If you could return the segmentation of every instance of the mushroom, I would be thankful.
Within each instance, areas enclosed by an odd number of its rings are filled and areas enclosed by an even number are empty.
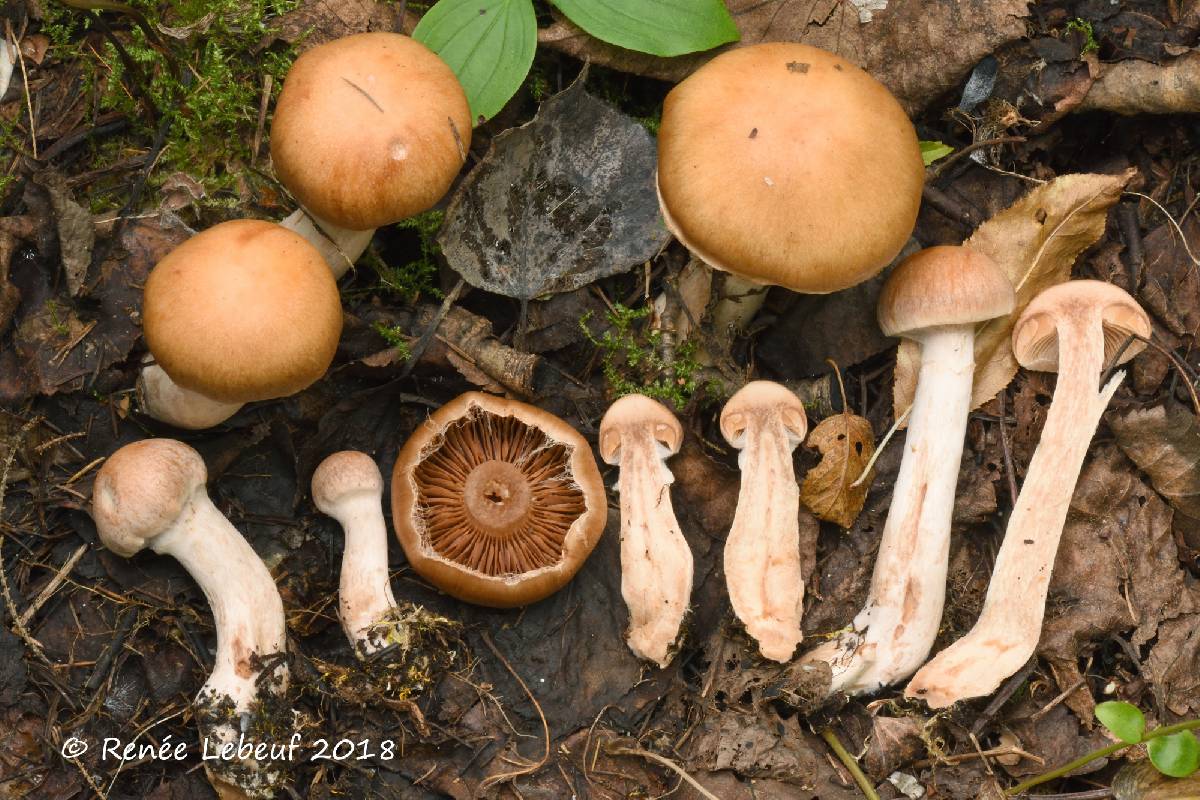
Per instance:
[[[783,385],[767,381],[751,381],[730,398],[721,412],[720,427],[724,438],[739,451],[741,482],[737,508],[724,551],[724,570],[733,610],[766,658],[785,663],[803,637],[800,626],[803,609],[804,588],[799,549],[799,490],[794,473],[792,453],[807,433],[807,418],[801,401]]]
[[[944,246],[925,249],[904,260],[889,277],[879,298],[878,317],[884,334],[912,339],[921,346],[921,364],[901,463],[881,540],[866,605],[854,619],[850,630],[807,654],[806,659],[828,661],[833,671],[833,690],[854,694],[872,691],[911,676],[929,655],[939,629],[944,603],[954,499],[971,403],[975,329],[980,322],[1011,313],[1015,303],[1014,290],[1004,271],[989,258],[966,247]]]
[[[1120,364],[1144,349],[1137,339],[1121,350],[1131,335],[1149,337],[1150,320],[1133,298],[1117,286],[1097,281],[1077,279],[1044,290],[1026,308],[1013,329],[1013,352],[1019,363],[1030,370],[1058,372],[1059,376],[1046,422],[1009,521],[980,618],[970,632],[943,651],[917,673],[906,689],[906,696],[925,700],[931,708],[944,708],[959,700],[991,694],[1034,655],[1040,635],[1050,579],[1073,491],[1092,437],[1103,413],[1125,374],[1119,371],[1101,388],[1098,384],[1102,369],[1120,353]]]
[[[717,56],[673,88],[664,102],[658,140],[657,187],[666,226],[695,256],[730,275],[713,316],[717,331],[731,324],[744,326],[762,304],[767,283],[814,295],[846,289],[875,275],[899,254],[915,224],[924,182],[924,168],[915,129],[900,105],[882,84],[842,56],[797,43],[766,43],[729,50]]]
[[[465,162],[472,135],[471,115],[465,93],[449,66],[417,40],[397,33],[373,32],[347,36],[307,50],[291,66],[277,101],[269,139],[275,172],[302,206],[282,223],[306,238],[319,249],[337,278],[344,274],[368,245],[376,227],[391,224],[431,208],[444,196]]]
[[[364,453],[353,451],[340,451],[322,460],[312,478],[311,487],[314,504],[323,513],[337,520],[346,534],[339,588],[339,620],[358,657],[369,655],[391,644],[388,623],[396,620],[397,605],[390,585],[387,552],[387,535],[382,509],[383,478],[374,460]]]
[[[291,725],[291,714],[282,697],[287,687],[286,636],[283,604],[270,572],[249,544],[211,502],[205,490],[207,471],[199,453],[181,442],[167,439],[149,439],[126,445],[110,456],[95,478],[92,512],[100,539],[110,551],[127,558],[146,548],[177,559],[200,586],[213,612],[217,640],[214,669],[194,700],[195,715],[205,741],[204,753],[219,757],[223,746],[233,744],[235,756],[209,758],[204,761],[211,782],[221,798],[271,798],[284,775],[281,765],[235,753],[242,739],[259,743],[278,734],[279,725]]]
[[[602,534],[608,514],[603,483],[586,439],[558,417],[528,404],[470,391],[438,409],[413,433],[398,456],[392,475],[392,514],[397,536],[413,569],[433,585],[462,601],[499,608],[522,606],[541,600],[565,585],[581,567]]]
[[[603,461],[620,467],[617,487],[621,509],[621,547],[622,593],[632,620],[625,640],[636,655],[665,667],[670,663],[689,604],[693,580],[693,557],[673,512],[669,488],[674,479],[664,460],[679,451],[684,431],[676,418],[665,406],[643,395],[633,394],[618,399],[601,420],[599,442]]]
[[[145,284],[143,316],[144,334],[155,364],[143,368],[137,391],[144,411],[154,418],[177,427],[195,429],[210,427],[230,417],[246,402],[283,397],[304,389],[323,375],[334,357],[343,323],[337,286],[319,253],[298,235],[274,223],[252,220],[223,222],[183,242],[157,264]]]

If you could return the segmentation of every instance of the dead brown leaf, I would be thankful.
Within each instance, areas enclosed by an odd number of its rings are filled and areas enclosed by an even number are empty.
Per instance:
[[[33,181],[47,192],[59,241],[61,257],[68,289],[72,297],[79,295],[87,275],[95,240],[95,230],[90,213],[73,199],[64,175],[54,170],[43,170],[34,176]]]
[[[1112,784],[1115,800],[1200,800],[1200,773],[1184,779],[1177,779],[1163,776],[1148,760],[1125,765],[1115,777]]]
[[[1188,518],[1192,526],[1200,526],[1200,424],[1195,415],[1180,405],[1172,405],[1111,415],[1109,423],[1117,438],[1117,443],[1125,453],[1149,478],[1156,491],[1165,498],[1180,515]]]
[[[849,529],[862,510],[873,477],[873,473],[856,485],[875,449],[873,428],[868,420],[847,411],[825,419],[812,430],[805,444],[822,452],[822,459],[806,476],[801,486],[800,497],[805,506],[818,518]]]
[[[937,0],[884,0],[880,2],[833,0],[726,0],[741,33],[740,47],[765,42],[800,42],[833,51],[854,62],[883,82],[912,114],[957,86],[979,60],[1000,46],[1025,35],[1026,0]],[[678,82],[712,57],[712,52],[666,59],[638,53],[600,42],[563,19],[539,31],[539,42],[575,57],[631,73]]]
[[[388,4],[369,0],[308,0],[295,9],[281,16],[274,22],[272,33],[259,44],[264,47],[277,39],[290,44],[295,44],[304,50],[344,36],[370,31],[390,31],[399,30],[395,13]]]
[[[1117,175],[1089,174],[1066,174],[1037,187],[1006,209],[982,224],[964,244],[990,257],[1007,272],[1016,290],[1017,302],[1011,315],[987,322],[975,333],[975,369],[972,408],[977,408],[992,398],[1012,380],[1019,368],[1011,350],[1011,332],[1016,319],[1031,300],[1043,290],[1069,279],[1075,259],[1104,234],[1107,213],[1135,172],[1130,171]],[[920,365],[920,347],[907,340],[899,346],[895,373],[894,411],[898,419],[911,404]]]

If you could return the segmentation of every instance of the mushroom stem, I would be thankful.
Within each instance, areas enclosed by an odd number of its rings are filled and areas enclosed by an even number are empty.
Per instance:
[[[366,250],[375,232],[374,228],[367,230],[351,230],[338,226],[299,208],[279,223],[281,226],[299,234],[317,249],[330,267],[336,279],[340,279]]]
[[[932,329],[921,337],[921,365],[901,464],[880,545],[866,605],[852,622],[852,630],[810,652],[806,659],[828,661],[833,671],[833,690],[852,694],[870,692],[908,677],[924,662],[934,643],[942,615],[948,563],[952,513],[970,406],[973,369],[973,325],[956,325]]]
[[[712,312],[713,329],[722,333],[732,327],[740,331],[745,329],[764,304],[769,286],[732,274],[726,274],[719,298]]]
[[[139,404],[146,414],[154,419],[182,429],[195,430],[210,428],[232,417],[244,404],[219,401],[180,386],[173,381],[159,365],[147,363],[139,374],[136,389]]]
[[[724,569],[733,610],[751,636],[758,642],[762,657],[780,662],[787,662],[803,637],[801,629],[804,589],[799,550],[799,490],[794,471],[792,453],[806,432],[806,422],[800,402],[784,387],[760,381],[748,384],[727,403],[720,422],[726,439],[741,450],[738,461],[742,476],[736,512],[724,551]],[[753,397],[765,387],[774,387],[794,402],[794,409],[775,403],[773,398],[764,398],[754,407],[734,407],[741,398]]]
[[[989,695],[1031,658],[1039,640],[1051,573],[1078,474],[1102,414],[1125,374],[1120,371],[1097,392],[1097,377],[1103,368],[1105,345],[1099,313],[1083,320],[1063,319],[1058,328],[1059,377],[1046,422],[1007,528],[980,618],[968,634],[941,653],[917,673],[906,689],[906,696],[925,700],[931,708],[941,708],[963,699]]]

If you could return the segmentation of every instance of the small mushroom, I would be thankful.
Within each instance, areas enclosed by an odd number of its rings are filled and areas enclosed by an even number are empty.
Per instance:
[[[872,691],[911,676],[928,656],[937,635],[944,606],[953,506],[969,414],[973,378],[975,329],[980,322],[1011,313],[1015,303],[1014,289],[1006,275],[992,260],[965,247],[932,247],[910,256],[895,269],[884,286],[878,305],[879,324],[885,334],[913,339],[921,346],[921,365],[901,463],[882,536],[866,605],[853,620],[852,629],[807,654],[806,659],[828,661],[833,671],[833,690],[854,694]]]
[[[906,696],[925,700],[930,707],[942,708],[961,700],[991,694],[1034,655],[1040,636],[1050,578],[1074,488],[1092,438],[1103,413],[1125,374],[1119,371],[1102,387],[1097,386],[1102,371],[1132,335],[1149,337],[1150,321],[1136,301],[1120,288],[1100,281],[1076,280],[1051,287],[1034,298],[1017,321],[1012,337],[1014,356],[1027,369],[1058,372],[1059,377],[1043,430],[1009,521],[980,617],[969,633],[942,652],[916,674],[906,689]],[[1136,339],[1120,353],[1120,364],[1144,349]]]
[[[219,755],[223,745],[278,736],[279,727],[291,725],[291,714],[282,697],[287,687],[286,636],[283,604],[270,572],[249,544],[211,502],[205,490],[207,471],[198,453],[187,445],[170,439],[149,439],[126,445],[110,456],[95,478],[92,512],[100,539],[108,549],[127,558],[146,548],[176,558],[201,587],[213,612],[217,644],[214,669],[194,700],[195,713],[209,755]],[[210,781],[222,799],[274,797],[284,772],[276,762],[260,762],[236,756],[205,760]]]
[[[780,662],[788,661],[802,638],[801,625],[804,591],[799,548],[799,490],[794,471],[792,454],[807,433],[807,418],[801,401],[782,385],[767,381],[751,381],[729,399],[721,413],[720,426],[724,438],[740,452],[741,484],[735,516],[724,550],[724,570],[733,610],[758,645],[763,657]]]
[[[400,221],[430,208],[443,197],[464,164],[472,136],[472,121],[466,95],[452,69],[420,42],[395,32],[369,32],[344,37],[306,50],[291,66],[276,104],[270,139],[272,161],[280,180],[297,199],[302,207],[281,223],[308,239],[319,249],[337,278],[344,274],[368,246],[375,228]]]
[[[392,474],[392,514],[397,536],[414,571],[444,592],[465,601],[500,608],[522,606],[541,600],[565,585],[580,568],[601,536],[608,516],[604,486],[587,441],[560,418],[531,405],[471,391],[438,409],[413,433],[399,455]]]
[[[138,395],[145,413],[158,420],[186,429],[209,428],[234,414],[244,403],[287,396],[305,388],[323,376],[334,356],[342,326],[342,312],[337,286],[319,253],[299,236],[273,223],[253,220],[223,222],[183,242],[157,264],[144,285],[143,333],[156,364],[145,367],[139,379]]]
[[[657,187],[666,226],[691,252],[715,269],[728,273],[722,298],[713,312],[714,328],[720,332],[728,325],[744,326],[762,304],[766,283],[813,295],[838,291],[870,279],[894,259],[905,244],[916,222],[924,181],[924,168],[915,129],[902,107],[883,85],[846,58],[811,46],[794,43],[765,43],[729,50],[713,58],[673,88],[664,101],[658,140]]]
[[[601,456],[606,463],[619,465],[618,489],[621,509],[621,547],[622,593],[632,620],[625,640],[636,655],[665,667],[670,663],[689,605],[693,580],[693,557],[673,512],[669,488],[674,479],[664,461],[679,451],[684,431],[675,416],[663,405],[643,395],[633,394],[618,399],[601,420],[599,439]]]

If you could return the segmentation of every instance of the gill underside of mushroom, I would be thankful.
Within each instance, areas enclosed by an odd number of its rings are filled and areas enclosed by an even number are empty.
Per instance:
[[[804,590],[799,551],[799,489],[795,477],[788,434],[781,422],[774,420],[769,424],[778,430],[769,430],[757,422],[746,427],[744,445],[739,456],[741,480],[737,509],[724,551],[724,569],[733,610],[748,632],[758,643],[762,657],[780,662],[789,660],[802,637],[801,624]]]
[[[630,626],[625,640],[634,653],[663,667],[670,663],[689,605],[693,580],[693,557],[673,512],[669,488],[674,478],[663,462],[669,452],[649,437],[626,437],[622,445],[618,487],[621,509],[621,547],[622,595],[630,612]]]
[[[936,332],[923,343],[921,364],[902,460],[880,545],[866,605],[853,620],[852,629],[807,654],[804,660],[829,662],[833,675],[832,690],[853,694],[870,692],[910,677],[926,659],[937,636],[944,604],[953,506],[970,405],[973,367],[973,332],[956,330]]]
[[[989,695],[1033,657],[1039,640],[1054,561],[1077,479],[1093,435],[1108,404],[1125,374],[1118,371],[1103,388],[1096,390],[1105,353],[1101,331],[1076,331],[1064,325],[1059,330],[1060,375],[1043,431],[1012,513],[996,562],[981,616],[969,633],[940,653],[915,675],[906,690],[906,696],[923,699],[932,708],[942,708],[964,699]]]
[[[176,558],[199,584],[212,610],[218,640],[213,670],[195,699],[195,715],[209,755],[216,755],[225,744],[236,745],[243,739],[257,742],[287,739],[293,724],[291,711],[283,697],[287,687],[286,636],[283,605],[270,572],[244,538],[214,506],[201,486],[175,525],[151,542],[152,550]],[[232,756],[204,762],[212,782],[222,797],[273,798],[283,775],[283,764],[241,756],[235,751]]]
[[[298,234],[318,250],[333,272],[335,279],[340,279],[353,265],[369,245],[375,230],[358,231],[342,228],[315,216],[303,209],[299,208],[279,223],[281,226]]]
[[[139,374],[136,389],[140,407],[152,418],[182,429],[197,430],[212,427],[232,417],[244,404],[219,401],[180,386],[174,382],[158,364],[146,363]]]

